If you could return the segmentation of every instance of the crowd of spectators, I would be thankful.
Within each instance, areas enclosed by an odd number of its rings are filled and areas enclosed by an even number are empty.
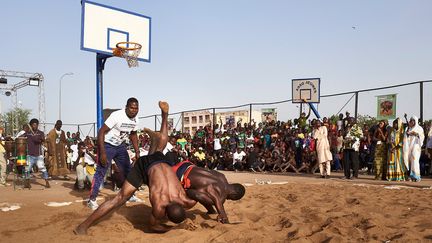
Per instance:
[[[337,117],[309,120],[309,114],[302,113],[300,117],[292,120],[284,121],[269,121],[258,123],[253,121],[249,123],[223,123],[221,119],[214,127],[210,124],[197,130],[193,135],[174,130],[170,134],[169,146],[166,148],[171,152],[169,157],[175,162],[188,160],[201,167],[213,170],[245,171],[267,173],[271,172],[284,173],[315,173],[319,167],[317,152],[317,141],[313,135],[315,129],[320,126],[325,127],[331,156],[331,171],[345,171],[345,178],[350,179],[350,169],[353,169],[354,178],[358,176],[358,172],[362,173],[375,174],[375,179],[400,180],[409,180],[412,169],[407,158],[403,142],[407,143],[407,132],[410,128],[410,121],[406,118],[403,124],[399,118],[390,126],[387,121],[367,122],[356,124],[355,120],[347,111],[345,115],[341,114]],[[64,147],[67,170],[76,172],[78,178],[77,187],[81,190],[86,183],[89,187],[97,165],[97,148],[95,139],[87,136],[83,140],[79,132],[74,133],[66,132],[64,141],[55,141]],[[430,123],[426,123],[421,125],[424,132],[420,145],[421,151],[417,157],[419,176],[432,174],[431,158],[432,154],[432,129]],[[404,176],[394,176],[388,174],[389,169],[394,170],[394,165],[389,165],[389,160],[392,160],[395,149],[400,149],[400,162],[405,164]],[[145,155],[149,147],[149,137],[144,133],[139,134],[140,155]],[[53,146],[45,145],[45,164],[51,178],[53,163],[48,160]],[[354,125],[357,130],[357,139],[347,146],[347,135]],[[397,134],[395,128],[397,121],[401,122],[399,145],[392,145],[395,141],[393,134]],[[347,151],[353,151],[357,157],[354,161],[347,161],[346,155],[352,157]],[[130,149],[130,158],[133,158],[134,150]],[[2,177],[2,183],[6,182]]]
[[[314,119],[308,120],[309,115],[303,113],[298,119],[283,121],[256,122],[231,124],[220,121],[213,128],[210,124],[197,130],[193,136],[188,133],[173,130],[170,136],[170,142],[176,161],[188,160],[199,166],[209,169],[260,172],[276,172],[315,173],[318,169],[316,146],[316,141],[313,137],[314,124],[318,123],[327,129],[328,139],[332,156],[331,171],[342,171],[344,167],[343,159],[348,129],[355,125],[360,131],[355,152],[358,154],[357,169],[364,173],[374,174],[381,166],[381,170],[385,170],[387,157],[383,159],[383,165],[377,166],[375,155],[377,144],[382,144],[376,134],[384,120],[371,125],[366,124],[355,124],[355,120],[348,112],[344,115],[340,114],[337,119],[330,120],[325,117],[321,120]],[[422,175],[428,175],[431,171],[431,151],[425,147],[432,148],[432,138],[430,133],[424,137],[423,147],[419,162]],[[387,132],[383,142],[386,146],[385,153],[391,150],[390,145],[391,141],[389,136],[392,127],[384,122],[384,128]],[[140,134],[140,143],[143,148],[149,146],[146,134]],[[427,131],[431,131],[429,123],[422,128]],[[384,174],[381,179],[390,179],[385,176],[386,172],[380,172]],[[408,119],[403,127],[408,126]]]

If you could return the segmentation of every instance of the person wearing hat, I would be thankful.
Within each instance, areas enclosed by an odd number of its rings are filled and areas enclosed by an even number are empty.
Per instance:
[[[197,165],[200,166],[204,167],[204,161],[206,157],[206,155],[202,147],[200,147],[199,146],[198,151],[197,151],[193,154],[195,158],[196,162]]]

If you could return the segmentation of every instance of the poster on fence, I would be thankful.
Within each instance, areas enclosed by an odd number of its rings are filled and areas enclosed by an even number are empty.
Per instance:
[[[174,127],[174,118],[168,118],[168,123],[167,121],[168,125],[168,128],[169,132],[173,131]]]
[[[395,119],[396,117],[396,100],[397,94],[392,94],[388,95],[385,95],[377,96],[377,119],[380,120],[384,120]]]
[[[277,119],[277,113],[276,108],[268,108],[266,109],[261,109],[261,116],[262,122],[267,122],[276,121]]]

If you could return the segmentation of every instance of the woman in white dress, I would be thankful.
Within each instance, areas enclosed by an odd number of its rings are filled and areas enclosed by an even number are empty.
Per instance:
[[[403,155],[404,161],[406,168],[409,168],[410,173],[409,177],[414,181],[418,182],[421,181],[419,160],[421,153],[421,148],[423,144],[424,138],[424,132],[422,127],[418,123],[418,119],[415,115],[409,119],[408,126],[404,135],[403,148]]]

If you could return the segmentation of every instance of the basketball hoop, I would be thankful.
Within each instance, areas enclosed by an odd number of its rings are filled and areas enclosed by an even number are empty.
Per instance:
[[[134,42],[120,42],[116,44],[116,48],[113,49],[113,55],[116,56],[120,57],[125,58],[127,62],[129,67],[137,67],[138,65],[138,57],[141,51],[142,45],[138,43]]]

